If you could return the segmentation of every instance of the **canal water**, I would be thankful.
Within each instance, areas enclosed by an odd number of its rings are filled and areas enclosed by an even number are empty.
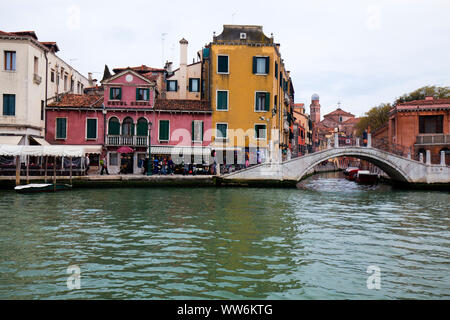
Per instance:
[[[0,299],[290,299],[450,299],[450,196],[447,192],[401,191],[382,184],[374,187],[360,186],[333,173],[313,176],[302,183],[298,189],[190,188],[166,189],[86,189],[50,194],[22,195],[7,191],[0,191]],[[80,282],[67,268],[71,266],[80,271]]]

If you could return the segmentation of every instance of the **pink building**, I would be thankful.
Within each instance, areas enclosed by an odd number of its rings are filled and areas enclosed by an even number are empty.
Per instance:
[[[143,169],[143,162],[149,152],[149,135],[151,135],[151,157],[166,158],[171,157],[175,163],[190,162],[209,164],[210,152],[209,146],[211,138],[211,109],[209,101],[193,100],[176,100],[156,99],[156,84],[151,75],[146,76],[131,69],[125,69],[107,79],[103,80],[104,97],[85,95],[65,95],[60,102],[50,105],[47,110],[48,127],[46,140],[52,143],[79,144],[103,144],[103,155],[107,160],[109,173],[141,173]]]

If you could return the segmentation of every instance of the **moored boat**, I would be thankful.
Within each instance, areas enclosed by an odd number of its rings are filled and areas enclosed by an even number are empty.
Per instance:
[[[360,170],[356,175],[356,182],[359,184],[373,184],[377,183],[378,179],[378,174],[376,173],[371,173],[370,171],[364,170]]]
[[[351,181],[354,181],[356,177],[356,175],[360,169],[358,168],[352,168],[352,169],[348,171],[348,174],[346,178]]]
[[[28,185],[24,185],[16,186],[14,189],[19,193],[28,193],[47,192],[54,192],[59,191],[70,190],[72,189],[72,185],[66,184],[26,184]]]
[[[343,173],[344,173],[345,176],[348,176],[350,171],[355,170],[360,168],[357,167],[349,167],[345,169]]]

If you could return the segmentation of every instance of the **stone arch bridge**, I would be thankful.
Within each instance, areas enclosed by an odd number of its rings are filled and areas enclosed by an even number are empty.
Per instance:
[[[395,182],[406,184],[446,184],[450,184],[450,167],[445,165],[443,161],[438,165],[432,165],[430,162],[429,153],[425,163],[396,155],[383,150],[370,147],[352,146],[341,146],[327,149],[279,163],[267,163],[258,165],[221,176],[221,181],[226,182],[260,182],[271,183],[282,182],[288,185],[295,184],[299,181],[316,165],[326,160],[337,157],[344,156],[357,158],[368,161],[381,169]]]

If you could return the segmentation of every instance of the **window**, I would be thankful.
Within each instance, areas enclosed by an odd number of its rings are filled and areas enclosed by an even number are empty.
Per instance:
[[[64,91],[67,91],[67,87],[68,83],[67,85],[68,80],[67,82],[68,78],[66,74],[64,77]]]
[[[149,101],[149,89],[137,88],[136,91],[136,100],[139,101]]]
[[[283,83],[282,73],[280,70],[279,77],[279,83],[280,89],[282,87]]]
[[[147,136],[148,134],[148,123],[146,119],[144,118],[140,118],[137,123],[137,136]]]
[[[110,88],[110,100],[121,100],[121,88]]]
[[[216,138],[219,139],[226,139],[228,138],[227,134],[228,124],[224,123],[217,123],[216,126]]]
[[[169,120],[159,120],[159,141],[169,141],[169,127],[170,125]]]
[[[45,110],[45,105],[43,100],[41,100],[41,120],[44,120]]]
[[[219,90],[217,91],[216,104],[216,109],[219,110],[228,110],[228,91],[222,90],[223,91]]]
[[[266,125],[264,124],[256,124],[254,128],[255,128],[255,138],[258,139],[266,139]]]
[[[199,120],[196,120],[192,121],[192,141],[197,142],[202,142],[203,140],[203,121]]]
[[[122,135],[127,136],[134,136],[134,123],[132,118],[128,117],[126,117],[123,122],[122,127]]]
[[[66,139],[67,137],[67,118],[56,118],[56,139]]]
[[[97,139],[97,119],[86,119],[86,139]]]
[[[75,80],[71,79],[71,84],[70,91],[73,92],[74,92],[74,81]]]
[[[15,95],[13,94],[3,94],[3,115],[6,116],[15,116]]]
[[[435,115],[433,116],[419,116],[419,133],[421,134],[434,133],[443,133],[443,115]]]
[[[34,74],[36,74],[37,76],[38,72],[38,57],[34,57]]]
[[[253,73],[256,74],[268,74],[269,72],[269,57],[253,57]]]
[[[278,78],[278,64],[275,60],[275,78],[279,79]]]
[[[108,135],[120,135],[120,125],[119,120],[115,117],[113,117],[109,119],[108,126]]]
[[[225,55],[218,55],[218,60],[217,73],[226,74],[230,73],[229,72],[229,57]]]
[[[192,92],[199,92],[199,88],[200,80],[199,78],[189,78],[189,91]]]
[[[178,88],[177,80],[167,80],[167,91],[174,92],[176,92]]]
[[[255,103],[255,111],[269,111],[270,109],[270,93],[268,92],[256,92]]]
[[[5,70],[15,71],[16,69],[16,52],[14,51],[5,51],[4,54],[4,66]]]
[[[118,164],[118,153],[109,153],[109,160],[108,164],[111,166],[117,166]]]
[[[343,117],[341,116],[339,116],[339,122],[342,122],[343,121]]]
[[[51,82],[55,82],[55,71],[53,70],[51,70]]]

